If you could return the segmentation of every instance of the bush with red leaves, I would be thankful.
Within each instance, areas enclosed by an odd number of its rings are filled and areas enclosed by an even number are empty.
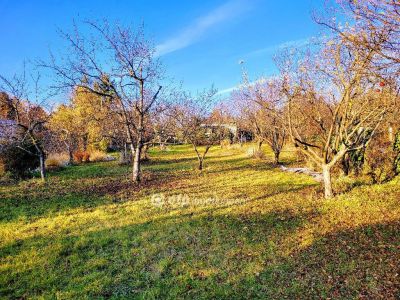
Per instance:
[[[90,160],[90,153],[87,151],[76,151],[73,156],[74,156],[74,160],[76,163],[89,162]]]

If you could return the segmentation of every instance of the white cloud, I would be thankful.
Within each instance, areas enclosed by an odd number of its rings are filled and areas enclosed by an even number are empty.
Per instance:
[[[235,86],[224,89],[217,92],[217,95],[223,95],[229,93],[230,93],[236,89],[240,88],[240,85],[236,86]]]
[[[271,46],[255,50],[246,54],[245,56],[248,57],[260,55],[265,54],[271,54],[279,50],[292,47],[299,48],[305,47],[311,43],[313,39],[311,38],[303,38],[305,39],[301,39],[289,41],[276,45]]]
[[[157,46],[156,51],[157,55],[160,56],[182,49],[189,46],[198,41],[201,37],[205,35],[209,29],[230,19],[250,9],[251,7],[251,1],[247,0],[231,0],[218,7],[207,14],[199,18],[183,30],[176,36],[169,39]]]
[[[249,83],[248,84],[249,86],[253,86],[258,83],[263,84],[263,83],[273,79],[279,78],[280,77],[276,75],[272,75],[267,77],[262,77],[256,80]],[[224,95],[228,93],[230,93],[241,88],[245,86],[244,84],[240,84],[218,91],[217,95]]]
[[[216,95],[223,95],[233,92],[234,90],[238,90],[243,87],[244,87],[244,84],[239,84],[234,86],[218,91]],[[250,83],[249,84],[249,85],[253,85],[258,82],[258,80]]]
[[[328,42],[326,41],[330,38],[327,36],[323,36],[319,37],[311,37],[295,40],[287,41],[280,44],[270,46],[252,51],[244,55],[244,57],[250,57],[257,56],[265,54],[273,54],[278,51],[287,48],[303,48],[310,45],[310,46],[318,44]]]
[[[255,56],[273,54],[277,51],[282,49],[294,47],[295,48],[300,48],[305,47],[312,44],[326,41],[329,37],[323,36],[318,38],[312,37],[301,39],[283,42],[283,43],[263,48],[255,50],[243,55],[244,58],[250,58]],[[224,95],[242,87],[244,85],[240,84],[219,91],[216,95]],[[261,78],[261,80],[265,80],[273,78],[277,76],[271,76],[267,78]],[[247,60],[240,60],[240,63],[245,63]],[[260,80],[255,81],[250,83],[250,85],[254,84]]]

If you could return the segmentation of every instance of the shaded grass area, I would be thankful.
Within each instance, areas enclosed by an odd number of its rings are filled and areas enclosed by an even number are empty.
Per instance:
[[[322,298],[347,299],[394,299],[399,296],[398,262],[400,258],[400,208],[400,183],[398,179],[381,186],[359,186],[331,200],[321,200],[321,187],[307,176],[282,172],[273,166],[271,151],[265,149],[270,160],[260,161],[247,158],[243,148],[229,149],[212,148],[203,173],[196,171],[196,160],[189,146],[173,146],[170,151],[151,150],[151,159],[144,167],[145,182],[135,187],[129,182],[130,170],[111,162],[76,166],[52,173],[47,184],[32,180],[0,188],[0,298],[58,298],[62,299],[113,298],[159,299],[204,298],[238,299],[249,298],[271,299]],[[281,156],[286,164],[293,164],[294,160],[289,151]],[[154,195],[163,198],[163,204],[154,202]]]

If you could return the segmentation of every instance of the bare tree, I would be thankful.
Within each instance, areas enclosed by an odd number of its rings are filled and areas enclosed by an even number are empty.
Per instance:
[[[266,128],[265,117],[264,113],[259,106],[250,95],[250,91],[244,88],[239,89],[232,92],[231,96],[231,100],[239,107],[239,117],[241,122],[242,128],[249,130],[252,134],[254,139],[257,143],[257,151],[261,151],[261,148],[265,140],[265,136],[264,133]]]
[[[50,63],[43,62],[39,64],[54,71],[57,76],[58,80],[54,87],[58,89],[64,89],[79,88],[112,100],[115,104],[117,113],[120,117],[125,129],[133,158],[132,175],[133,182],[139,182],[141,173],[141,155],[146,133],[146,124],[151,114],[157,107],[160,102],[160,92],[162,88],[159,83],[162,78],[162,71],[160,62],[155,57],[155,48],[151,42],[145,38],[143,26],[136,29],[125,28],[117,25],[111,26],[105,21],[101,23],[86,21],[85,25],[91,30],[91,35],[85,36],[80,36],[77,26],[72,34],[63,32],[61,33],[64,39],[69,43],[70,47],[67,58],[57,60],[52,54]]]
[[[196,97],[193,97],[189,94],[183,93],[178,104],[170,109],[170,115],[174,118],[178,135],[181,140],[186,140],[192,145],[198,160],[198,169],[202,171],[205,158],[210,148],[214,145],[218,144],[221,140],[222,128],[219,126],[210,122],[210,116],[212,105],[213,105],[212,100],[217,91],[213,87],[209,90],[205,90]]]
[[[153,120],[153,124],[152,122],[154,135],[152,142],[154,144],[158,144],[161,150],[164,150],[168,144],[175,143],[176,139],[176,132],[175,121],[173,117],[167,111],[157,115]]]
[[[399,45],[400,35],[400,4],[398,1],[386,0],[365,0],[361,1],[347,0],[336,0],[337,4],[333,13],[340,16],[339,18],[330,18],[326,17],[327,13],[319,15],[315,14],[314,18],[316,22],[340,37],[354,47],[360,49],[370,49],[376,53],[374,60],[372,62],[376,70],[384,71],[386,74],[390,73],[393,80],[397,81],[397,85],[399,85],[400,66],[400,49]],[[393,141],[393,130],[400,129],[395,127],[393,121],[389,119],[385,121],[389,137]],[[392,112],[391,119],[398,119],[398,113],[399,109]],[[337,20],[347,19],[345,25]],[[396,90],[395,93],[399,94],[400,90]],[[400,104],[397,99],[397,108]]]
[[[338,34],[341,38],[352,44],[353,47],[372,50],[381,58],[374,63],[379,63],[383,68],[395,67],[397,72],[400,71],[399,67],[400,59],[400,50],[398,42],[400,38],[400,5],[398,1],[388,0],[365,0],[361,1],[347,0],[335,0],[339,6],[334,13],[342,16],[349,21],[345,24],[338,22],[336,18],[328,18],[315,14],[314,18],[316,22],[330,29],[334,34]],[[324,15],[328,15],[325,11]]]
[[[69,164],[72,165],[73,163],[73,157],[74,153],[79,149],[79,141],[86,137],[86,132],[83,126],[86,126],[79,117],[76,112],[72,105],[67,105],[63,104],[58,106],[52,115],[49,121],[49,126],[52,132],[54,132],[57,138],[58,142],[65,147],[57,147],[62,149],[56,149],[63,151],[67,150],[69,157]]]
[[[274,153],[274,163],[279,165],[279,157],[285,142],[286,132],[283,110],[284,106],[279,80],[273,78],[268,80],[264,78],[261,78],[252,83],[245,81],[245,82],[240,89],[232,93],[232,97],[241,103],[243,113],[247,116],[247,119],[258,142],[258,148],[261,149],[261,145],[265,142],[270,146]]]
[[[22,137],[17,143],[17,147],[39,157],[41,180],[45,181],[46,174],[45,161],[46,153],[44,147],[45,141],[47,137],[47,132],[45,125],[49,119],[49,113],[44,110],[43,107],[48,99],[41,91],[39,85],[40,75],[27,75],[24,65],[22,74],[16,74],[10,78],[0,75],[0,90],[4,91],[10,95],[11,99],[7,104],[11,106],[12,118],[18,127],[22,129]],[[32,153],[22,145],[28,143],[32,144],[36,152]]]
[[[384,93],[393,87],[389,78],[386,79],[384,87],[380,87],[383,74],[377,73],[373,68],[372,62],[377,54],[375,50],[355,47],[347,41],[339,37],[328,42],[326,47],[316,55],[309,54],[302,60],[293,59],[293,55],[289,52],[281,56],[278,64],[283,78],[282,89],[287,99],[287,123],[289,135],[292,141],[305,155],[322,169],[324,182],[325,198],[333,197],[331,178],[331,170],[347,153],[365,147],[382,121],[386,113],[392,108],[393,100],[392,93]]]

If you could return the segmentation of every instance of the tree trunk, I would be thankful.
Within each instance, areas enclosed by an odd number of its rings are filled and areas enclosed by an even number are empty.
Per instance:
[[[86,135],[84,135],[83,140],[83,149],[86,153],[87,150],[88,144],[88,136]]]
[[[342,169],[345,176],[348,176],[350,171],[350,159],[348,155],[344,155],[342,159],[341,166],[342,164]]]
[[[32,142],[36,149],[37,153],[38,157],[39,155],[40,170],[41,178],[44,183],[45,181],[46,174],[45,161],[45,153],[44,151],[39,144],[38,144],[31,131],[26,132],[28,133],[32,141]]]
[[[133,155],[134,157],[133,161],[133,165],[132,178],[134,182],[140,182],[140,175],[141,157],[141,151],[142,145],[140,144],[139,143],[135,150]]]
[[[127,144],[125,141],[124,143],[123,158],[124,162],[127,161],[128,153],[127,148]]]
[[[257,150],[260,151],[261,151],[262,146],[263,142],[264,141],[260,140],[258,141]]]
[[[274,151],[274,163],[275,165],[279,165],[280,161],[279,162],[280,151]]]
[[[142,148],[142,155],[141,153],[142,159],[141,157],[142,161],[145,161],[149,160],[148,153],[149,148],[148,144],[145,144]]]
[[[69,160],[68,164],[71,165],[73,165],[73,158],[74,160],[73,156],[73,152],[70,146],[68,150],[69,156]]]
[[[324,187],[324,191],[325,199],[328,199],[333,197],[332,187],[331,176],[331,171],[329,166],[327,165],[323,165],[322,167],[323,179]]]
[[[198,166],[198,170],[201,170],[199,171],[203,170],[203,162],[204,160],[200,158],[199,158],[198,162],[199,162]]]
[[[144,118],[145,114],[144,109],[144,80],[140,80],[140,99],[139,106],[137,109],[139,120],[138,119],[137,134],[137,142],[133,160],[133,169],[132,178],[135,183],[136,183],[140,182],[141,178],[140,179],[141,171],[140,169],[141,165],[141,157],[143,144],[144,122]],[[142,76],[142,69],[140,69],[140,73]],[[132,139],[131,142],[133,142]]]
[[[44,183],[46,174],[45,163],[45,156],[43,152],[40,152],[39,156],[40,164],[40,169],[41,179]]]
[[[70,142],[64,141],[64,143],[67,149],[69,157],[68,164],[68,165],[72,165],[73,163],[73,151],[72,142]]]

